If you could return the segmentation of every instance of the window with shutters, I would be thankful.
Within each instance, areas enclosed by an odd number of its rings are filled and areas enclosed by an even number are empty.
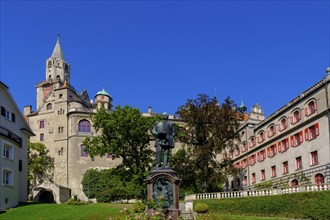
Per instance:
[[[242,153],[246,152],[247,148],[247,143],[245,142],[243,142],[241,147],[241,151]]]
[[[301,114],[299,109],[298,109],[294,111],[291,117],[291,124],[295,124],[301,120]]]
[[[286,161],[282,163],[282,174],[288,174],[289,172],[288,161]]]
[[[276,177],[276,166],[275,165],[271,167],[271,177]]]
[[[286,129],[288,124],[287,121],[287,119],[286,118],[282,118],[282,120],[281,118],[278,125],[279,131],[282,131]]]
[[[279,142],[278,143],[278,151],[281,153],[285,152],[289,147],[289,139],[287,138],[285,139],[284,139]]]
[[[317,111],[317,105],[316,101],[312,100],[313,101],[308,102],[307,106],[305,108],[305,116],[309,116],[313,114]]]
[[[303,131],[299,132],[290,137],[291,139],[291,147],[295,147],[299,145],[303,142],[303,136],[302,132]]]
[[[241,165],[242,168],[246,168],[248,165],[248,161],[249,160],[246,159],[242,160]]]
[[[256,142],[254,137],[251,137],[249,141],[249,147],[252,148],[256,145]]]
[[[300,156],[296,158],[296,170],[301,170],[302,168],[302,160],[301,156]]]
[[[277,147],[276,144],[273,145],[267,148],[267,153],[268,157],[272,157],[276,155],[277,151]]]
[[[261,151],[257,153],[258,161],[260,162],[266,159],[266,150],[264,149],[265,150],[261,150]]]
[[[263,131],[261,131],[260,133],[259,131],[258,138],[258,143],[262,143],[265,139],[265,135]]]
[[[316,151],[314,151],[310,153],[311,160],[310,163],[312,166],[315,165],[319,164],[318,163],[318,152]]]
[[[254,173],[252,173],[252,183],[256,183],[256,174]]]
[[[251,165],[251,166],[255,164],[256,162],[256,154],[254,154],[250,156],[249,159],[249,165]]]
[[[310,127],[305,129],[305,140],[308,141],[315,139],[318,135],[319,137],[319,124],[317,124],[319,123],[315,124],[311,126]]]
[[[266,180],[266,176],[264,168],[262,171],[261,169],[261,181],[262,181]]]
[[[274,124],[270,126],[269,125],[268,132],[268,137],[273,137],[276,133],[276,129]]]

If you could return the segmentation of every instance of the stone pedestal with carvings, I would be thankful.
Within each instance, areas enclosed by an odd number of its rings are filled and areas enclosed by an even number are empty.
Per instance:
[[[151,169],[145,181],[147,185],[147,193],[148,199],[153,200],[157,203],[163,207],[163,212],[168,214],[168,216],[172,216],[173,219],[177,219],[181,214],[181,210],[179,208],[179,185],[181,180],[178,177],[176,173],[172,168],[168,167],[156,167]]]

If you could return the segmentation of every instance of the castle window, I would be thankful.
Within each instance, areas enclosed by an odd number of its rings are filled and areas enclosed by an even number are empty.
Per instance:
[[[261,151],[257,153],[258,161],[260,162],[264,160],[265,160],[266,156],[266,150],[264,149],[265,150],[261,150]]]
[[[51,79],[51,75],[49,75],[48,78],[49,82]]]
[[[267,148],[267,153],[268,157],[272,157],[276,155],[277,151],[277,147],[276,144],[273,145]]]
[[[88,153],[86,149],[85,150],[85,146],[82,145],[80,146],[81,152],[80,156],[83,157],[88,157]]]
[[[46,106],[47,110],[51,110],[52,108],[52,104],[51,103],[47,104],[47,108]]]
[[[252,183],[256,183],[256,174],[254,173],[252,173]]]
[[[254,165],[256,162],[256,154],[254,154],[250,156],[249,159],[249,163],[250,165]]]
[[[91,132],[91,126],[89,121],[84,119],[80,121],[78,125],[78,131],[81,132]]]
[[[305,108],[305,116],[308,116],[316,112],[317,108],[317,105],[315,101],[310,101]]]
[[[51,67],[52,66],[52,62],[50,60],[48,63],[48,67]]]
[[[296,170],[301,170],[302,168],[302,160],[301,156],[300,156],[296,158]]]
[[[44,141],[44,133],[41,133],[40,136],[40,141]]]
[[[241,151],[242,153],[246,151],[247,149],[247,144],[248,143],[244,142],[241,147]]]
[[[289,173],[288,161],[286,161],[282,163],[282,174],[286,174]]]
[[[279,123],[278,125],[279,129],[279,131],[282,131],[286,129],[287,127],[287,122],[286,118],[282,118]]]
[[[300,109],[299,111],[298,109],[294,111],[291,117],[291,124],[294,124],[300,121],[301,117]]]
[[[63,98],[63,94],[59,94],[59,99],[62,99]]]
[[[291,147],[295,147],[299,145],[303,142],[303,134],[302,134],[303,132],[302,131],[295,134],[296,135],[291,136]]]
[[[251,148],[255,146],[256,142],[254,137],[251,137],[249,143],[249,147]]]
[[[312,165],[317,165],[318,163],[318,152],[316,151],[314,151],[310,153],[311,161],[310,160],[311,164]]]
[[[285,152],[289,147],[289,142],[288,138],[284,139],[282,141],[278,142],[278,151],[281,152]]]
[[[271,125],[268,130],[268,137],[271,137],[275,135],[276,133],[275,125]]]
[[[42,119],[39,123],[39,128],[45,128],[45,121],[43,120]]]
[[[258,139],[258,143],[260,143],[264,141],[265,140],[265,136],[263,131],[261,131],[260,133],[259,131]]]
[[[261,181],[264,181],[266,178],[265,170],[263,170],[265,169],[261,170]]]
[[[307,141],[315,139],[319,134],[319,125],[318,123],[310,127],[305,129],[305,140]]]
[[[56,77],[57,80],[60,80],[60,76],[58,74]]]
[[[272,166],[271,169],[271,174],[272,176],[270,177],[276,177],[276,166]]]

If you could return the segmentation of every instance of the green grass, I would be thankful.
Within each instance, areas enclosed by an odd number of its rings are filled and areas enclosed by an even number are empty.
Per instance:
[[[108,220],[112,216],[115,220],[120,219],[120,210],[126,207],[130,207],[132,205],[123,204],[97,203],[96,204],[80,205],[58,204],[31,204],[10,209],[0,215],[0,220]],[[259,217],[247,216],[231,215],[209,214],[205,214],[199,219],[203,220],[207,218],[209,220],[280,220],[280,218],[271,218]]]
[[[7,210],[5,213],[0,214],[0,219],[3,220],[109,220],[110,216],[112,217],[116,217],[120,215],[120,210],[125,207],[129,207],[130,205],[119,204],[101,203],[95,203],[97,204],[80,205],[58,204],[32,204],[18,207]]]

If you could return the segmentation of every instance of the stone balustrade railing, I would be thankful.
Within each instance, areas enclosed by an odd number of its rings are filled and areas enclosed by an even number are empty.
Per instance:
[[[319,191],[330,190],[330,184],[322,184],[320,185],[305,185],[290,187],[281,188],[250,190],[239,191],[227,192],[202,193],[198,194],[194,194],[185,196],[185,210],[187,211],[191,211],[193,207],[193,200],[214,199],[237,198],[241,197],[262,196],[285,194],[291,193],[306,192]]]

